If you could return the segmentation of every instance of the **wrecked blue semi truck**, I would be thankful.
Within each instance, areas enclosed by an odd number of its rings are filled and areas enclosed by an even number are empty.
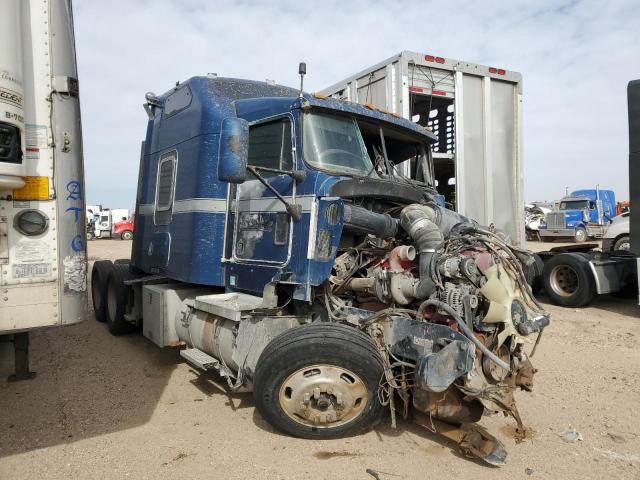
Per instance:
[[[387,413],[395,425],[396,415],[408,416],[456,441],[463,450],[497,466],[505,462],[506,453],[499,441],[475,425],[485,411],[501,411],[513,417],[525,433],[513,397],[516,388],[531,389],[534,371],[525,347],[525,336],[541,333],[549,318],[533,297],[528,282],[536,267],[529,253],[513,248],[504,234],[445,209],[434,186],[431,148],[436,136],[422,127],[381,111],[272,84],[211,76],[191,78],[160,96],[148,93],[145,105],[149,121],[141,156],[136,208],[136,232],[130,261],[96,262],[92,272],[92,289],[96,319],[104,321],[115,336],[138,329],[159,347],[182,345],[181,355],[198,369],[218,372],[232,391],[252,391],[258,411],[275,427],[298,437],[322,439],[354,434],[372,427]],[[400,164],[410,177],[400,176]]]
[[[614,191],[596,189],[575,190],[568,196],[561,199],[558,209],[546,214],[544,221],[540,223],[539,231],[540,237],[545,239],[570,238],[581,244],[589,238],[602,238],[611,222],[616,215],[616,203]]]

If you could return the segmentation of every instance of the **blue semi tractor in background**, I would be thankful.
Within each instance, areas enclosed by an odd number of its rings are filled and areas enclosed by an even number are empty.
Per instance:
[[[543,266],[541,275],[533,281],[535,291],[544,289],[553,303],[568,307],[579,307],[586,306],[600,294],[615,294],[622,297],[638,297],[638,255],[640,251],[640,221],[634,220],[634,210],[631,209],[627,231],[614,225],[609,241],[603,241],[603,249],[596,243],[587,243],[558,247],[537,254]],[[629,137],[629,188],[632,204],[640,204],[640,191],[638,187],[640,175],[639,161],[640,143],[640,80],[630,81],[627,88]],[[586,201],[593,201],[602,213],[597,216],[606,220],[613,218],[609,213],[615,206],[613,194],[597,189],[591,192],[595,196],[581,195],[595,200],[580,200],[586,206]],[[575,198],[586,191],[574,192],[570,198]],[[560,215],[564,212],[551,212]]]
[[[576,190],[560,200],[558,209],[546,214],[545,219],[539,226],[539,234],[542,239],[548,241],[555,239],[572,239],[579,244],[590,238],[602,238],[608,226],[616,215],[616,201],[614,192],[610,190],[602,190],[597,187],[593,189]]]
[[[437,137],[426,128],[375,108],[309,94],[299,90],[273,84],[211,76],[191,78],[159,96],[149,93],[144,104],[149,120],[141,155],[136,206],[136,227],[131,260],[95,262],[92,272],[92,294],[96,316],[116,336],[137,330],[160,347],[181,346],[180,355],[200,370],[217,372],[232,391],[252,391],[257,409],[269,423],[290,434],[306,438],[328,438],[356,433],[373,426],[384,414],[409,416],[459,443],[462,449],[494,465],[503,465],[506,453],[499,441],[475,424],[486,411],[502,411],[514,418],[524,434],[513,396],[515,388],[531,390],[534,371],[524,337],[540,334],[550,319],[532,295],[529,285],[537,266],[531,254],[511,246],[506,234],[445,209],[435,186],[431,148]]]

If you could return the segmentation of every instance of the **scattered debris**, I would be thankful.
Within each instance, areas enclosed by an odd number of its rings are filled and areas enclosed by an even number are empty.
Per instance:
[[[577,441],[583,441],[583,437],[581,433],[576,430],[570,425],[569,428],[560,433],[560,437],[567,443],[574,443]]]
[[[534,471],[532,468],[526,468],[525,471],[526,475],[530,475],[529,476],[533,475]]]
[[[189,454],[181,452],[179,452],[171,461],[162,463],[162,466],[167,466],[171,464],[186,458],[193,455],[194,454]]]
[[[318,459],[325,460],[334,458],[339,457],[353,457],[360,456],[360,453],[349,452],[345,451],[321,451],[314,453],[314,457]]]
[[[609,450],[604,449],[594,448],[594,451],[605,457],[616,461],[620,461],[631,464],[635,463],[640,464],[640,455],[627,453],[621,453]]]
[[[625,443],[626,441],[626,439],[621,435],[614,433],[608,432],[607,435],[616,443]]]
[[[366,468],[366,473],[370,475],[377,480],[381,480],[380,474],[381,475],[387,475],[395,477],[400,477],[400,475],[390,473],[386,472],[378,471],[368,468],[367,470]]]

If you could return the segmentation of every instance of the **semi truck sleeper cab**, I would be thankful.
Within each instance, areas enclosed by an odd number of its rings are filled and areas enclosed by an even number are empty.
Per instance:
[[[541,333],[550,320],[533,296],[527,281],[535,264],[531,255],[510,245],[507,235],[446,209],[434,186],[430,144],[438,139],[428,129],[380,110],[266,83],[209,76],[192,78],[162,95],[147,94],[148,129],[142,151],[136,206],[136,228],[131,261],[96,262],[91,275],[96,318],[105,321],[114,335],[138,329],[158,346],[185,345],[180,355],[199,369],[217,371],[233,390],[253,391],[258,410],[274,427],[303,438],[328,438],[359,432],[377,423],[386,410],[392,416],[413,414],[460,444],[461,448],[493,465],[503,464],[507,452],[497,439],[474,426],[486,410],[506,412],[522,426],[513,398],[515,388],[531,389],[534,370],[523,337]]]

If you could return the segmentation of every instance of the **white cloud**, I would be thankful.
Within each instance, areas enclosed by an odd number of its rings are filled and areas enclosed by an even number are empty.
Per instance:
[[[184,0],[124,1],[102,2],[75,0],[74,7],[83,119],[88,200],[114,206],[134,206],[140,143],[145,134],[146,116],[141,106],[146,91],[164,92],[178,80],[215,71],[220,75],[263,80],[269,78],[287,85],[298,85],[297,63],[308,62],[307,90],[318,90],[402,50],[424,52],[520,71],[524,79],[524,109],[525,195],[528,200],[558,198],[565,188],[587,188],[596,184],[614,189],[620,198],[628,198],[627,164],[626,83],[640,76],[639,8],[634,0],[619,2],[496,2],[482,1],[418,2],[334,1],[312,2],[276,1],[269,2]]]

